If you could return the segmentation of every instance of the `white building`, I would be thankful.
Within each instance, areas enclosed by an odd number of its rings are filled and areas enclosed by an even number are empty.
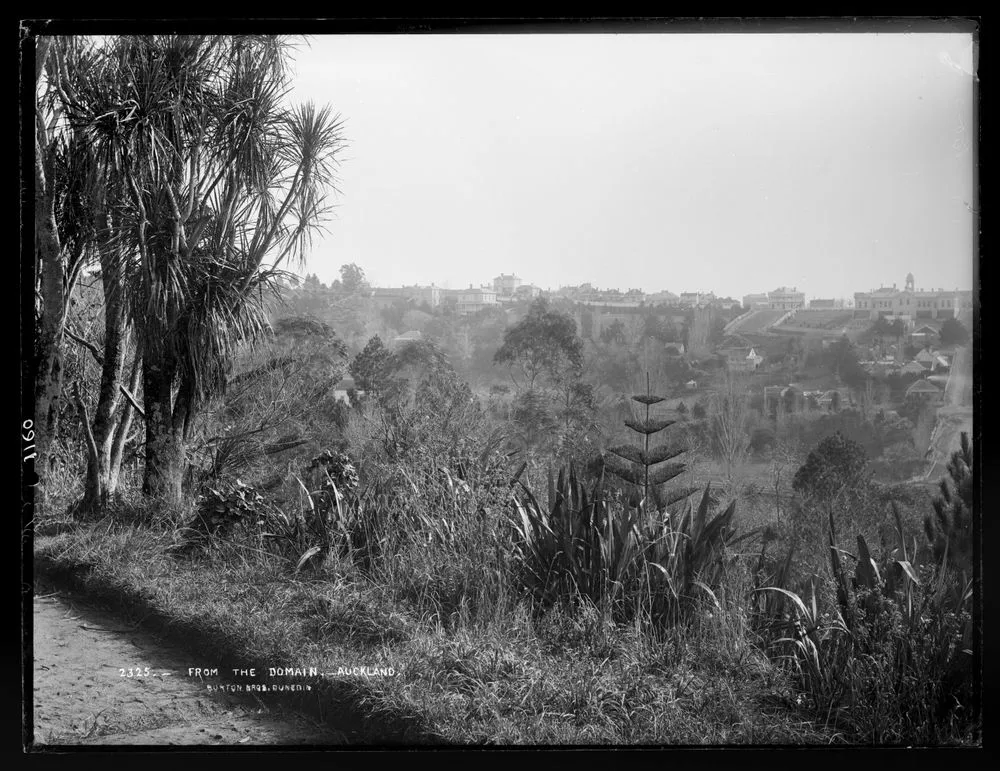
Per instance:
[[[768,307],[772,310],[793,310],[800,309],[805,307],[805,296],[803,292],[797,291],[796,287],[789,288],[785,287],[780,287],[768,293]]]
[[[918,319],[937,319],[954,318],[963,310],[972,309],[972,291],[915,288],[913,274],[909,273],[903,290],[898,289],[894,283],[892,287],[882,287],[866,292],[858,292],[854,293],[855,317],[872,319],[901,317],[907,321]]]
[[[682,292],[680,296],[678,304],[685,307],[694,307],[711,303],[716,299],[713,292]]]
[[[471,285],[468,289],[459,291],[457,298],[457,309],[460,314],[468,314],[475,313],[485,308],[492,307],[497,307],[499,304],[496,290],[489,287],[482,287],[476,288]]]
[[[505,297],[513,296],[523,282],[519,277],[514,274],[505,274],[501,273],[500,276],[493,279],[493,290],[498,296]]]

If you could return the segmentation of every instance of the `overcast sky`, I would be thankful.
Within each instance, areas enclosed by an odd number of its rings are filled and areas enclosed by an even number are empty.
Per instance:
[[[848,296],[881,284],[902,286],[907,272],[914,272],[917,287],[972,288],[973,120],[973,43],[968,34],[815,34],[555,34],[315,36],[297,58],[293,99],[327,103],[344,118],[349,147],[343,152],[336,212],[306,265],[326,283],[337,277],[340,264],[357,262],[375,285],[430,284],[453,288],[486,283],[503,271],[547,289],[590,281],[594,286],[680,291],[710,290],[735,297],[788,284],[813,297]]]

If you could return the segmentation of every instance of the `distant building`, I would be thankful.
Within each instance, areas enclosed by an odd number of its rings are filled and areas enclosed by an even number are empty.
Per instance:
[[[502,273],[493,279],[493,291],[500,297],[510,297],[514,295],[523,282],[519,277],[514,274],[504,274]]]
[[[515,297],[533,299],[541,295],[542,290],[537,286],[529,284],[521,284],[514,292]]]
[[[942,393],[940,388],[933,383],[926,380],[918,380],[909,387],[906,391],[906,399],[917,399],[929,401],[936,401],[940,398]]]
[[[900,367],[900,374],[905,375],[923,375],[927,370],[919,362],[911,361]]]
[[[376,307],[382,308],[391,306],[398,301],[413,302],[417,304],[424,303],[433,308],[438,306],[441,302],[441,289],[432,284],[425,287],[418,286],[388,287],[375,288],[371,294],[371,298]]]
[[[425,302],[432,308],[439,306],[441,301],[441,290],[432,283],[429,287],[418,287],[420,300]]]
[[[674,305],[678,303],[679,299],[678,295],[668,291],[665,290],[648,294],[645,297],[647,304],[656,305]]]
[[[827,299],[815,298],[809,301],[808,305],[809,309],[820,309],[824,310],[831,309],[841,309],[845,307],[845,303],[843,299],[835,299],[831,298]]]
[[[916,355],[915,360],[920,365],[926,370],[933,369],[937,355],[925,349],[921,351]]]
[[[764,357],[757,353],[753,347],[746,348],[742,347],[736,348],[727,348],[720,351],[724,357],[725,355],[728,370],[738,372],[753,371],[757,369],[763,361]]]
[[[786,287],[780,287],[768,293],[768,307],[772,310],[793,310],[800,309],[805,307],[805,295],[794,287],[790,289]]]
[[[422,340],[423,336],[421,332],[417,330],[410,330],[396,337],[391,340],[391,347],[397,349],[409,343],[416,342]]]
[[[770,309],[768,294],[765,293],[743,295],[743,308],[748,310]]]
[[[398,301],[405,302],[410,299],[410,295],[401,287],[380,287],[374,289],[371,294],[371,299],[374,305],[378,308],[383,308],[391,306]]]
[[[495,307],[499,305],[497,294],[493,288],[483,287],[476,288],[471,285],[467,290],[462,290],[458,293],[457,306],[458,313],[467,314],[475,313],[489,307]]]
[[[938,330],[926,324],[915,329],[910,335],[911,343],[923,346],[929,346],[938,338],[939,334]]]
[[[356,384],[354,379],[350,375],[346,375],[334,386],[333,396],[336,401],[340,401],[346,404],[350,404],[349,392],[356,389]],[[357,391],[358,395],[364,395],[364,391]]]
[[[678,300],[678,304],[685,307],[694,307],[704,305],[711,303],[716,299],[714,293],[710,292],[705,293],[701,292],[682,292]]]
[[[832,411],[845,404],[846,400],[843,394],[838,390],[828,390],[816,399],[819,408]]]
[[[894,283],[892,287],[882,287],[866,292],[858,292],[854,293],[855,317],[872,319],[901,317],[905,320],[922,319],[942,319],[956,317],[960,311],[970,309],[972,304],[972,291],[915,288],[913,274],[909,273],[903,290],[898,289]]]
[[[806,403],[805,393],[797,386],[789,385],[787,386],[765,386],[764,391],[765,404],[768,411],[782,408],[790,412],[802,411]]]

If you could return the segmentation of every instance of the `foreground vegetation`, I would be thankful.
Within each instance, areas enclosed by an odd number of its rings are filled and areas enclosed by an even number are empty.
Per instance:
[[[76,572],[90,589],[175,620],[231,657],[275,665],[388,667],[396,675],[338,684],[356,713],[407,726],[393,736],[465,743],[676,744],[844,743],[973,744],[980,741],[972,611],[978,593],[972,556],[973,452],[965,439],[933,501],[906,485],[875,480],[871,450],[911,445],[912,423],[870,410],[808,418],[755,398],[739,377],[696,369],[674,346],[678,331],[647,323],[630,341],[623,326],[588,348],[570,316],[541,298],[522,310],[518,322],[490,319],[464,364],[508,375],[513,387],[476,389],[435,337],[386,346],[363,321],[364,272],[350,265],[324,313],[306,313],[282,287],[276,265],[304,250],[340,147],[339,124],[328,111],[281,106],[286,41],[194,38],[118,39],[103,49],[78,41],[49,41],[39,61],[39,329],[39,488],[35,551],[44,566]],[[694,372],[718,386],[688,407],[664,394],[685,386]],[[816,357],[848,376],[858,362],[846,340]],[[426,314],[426,328],[457,338],[445,319]],[[724,324],[702,318],[699,337],[720,337]],[[337,393],[347,371],[356,387]],[[748,478],[752,459],[764,476]]]
[[[501,451],[484,415],[419,410],[433,396],[452,406],[461,384],[444,387],[431,371],[417,388],[410,408],[389,415],[370,403],[350,414],[345,431],[363,455],[357,466],[347,452],[327,450],[295,468],[265,496],[242,481],[206,483],[192,510],[152,509],[140,495],[120,499],[98,521],[74,523],[68,532],[38,539],[36,550],[59,566],[88,566],[91,588],[140,596],[161,613],[197,627],[245,660],[327,667],[350,665],[393,667],[395,677],[366,680],[355,695],[360,709],[406,722],[409,740],[518,743],[829,743],[937,744],[978,742],[972,671],[970,512],[972,448],[955,455],[952,474],[927,521],[912,517],[905,502],[882,501],[860,465],[835,462],[851,446],[839,436],[796,475],[800,493],[786,521],[750,528],[739,526],[739,502],[708,486],[691,496],[654,476],[664,506],[654,507],[607,471],[564,470],[546,481]],[[633,453],[639,461],[670,455],[653,445]]]

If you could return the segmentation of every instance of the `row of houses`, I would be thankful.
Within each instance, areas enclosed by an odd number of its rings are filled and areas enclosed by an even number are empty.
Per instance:
[[[877,377],[883,377],[894,374],[923,376],[929,374],[937,374],[950,371],[950,361],[947,355],[933,350],[923,349],[913,359],[902,364],[894,359],[886,359],[863,361],[859,363],[870,374]]]
[[[420,304],[425,303],[432,308],[449,303],[454,305],[460,314],[472,314],[489,307],[498,307],[505,303],[532,299],[540,295],[542,290],[537,286],[523,283],[520,278],[513,274],[502,274],[493,280],[492,284],[477,287],[471,284],[466,289],[444,289],[433,284],[426,286],[381,287],[373,290],[370,296],[377,308],[389,307],[400,301]]]

